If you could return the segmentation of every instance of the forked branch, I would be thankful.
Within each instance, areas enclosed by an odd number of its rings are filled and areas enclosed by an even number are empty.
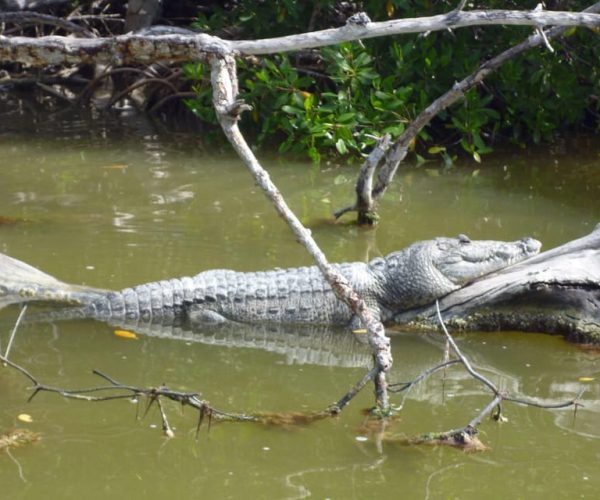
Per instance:
[[[238,126],[239,114],[249,107],[237,98],[237,78],[235,58],[231,55],[214,55],[211,60],[211,76],[214,106],[224,133],[266,196],[271,202],[281,217],[285,220],[297,239],[308,251],[338,298],[348,305],[366,329],[376,366],[379,372],[375,377],[377,392],[377,403],[379,410],[384,412],[390,409],[384,374],[392,366],[392,359],[389,340],[385,335],[385,330],[379,319],[374,317],[371,311],[343,275],[330,265],[312,237],[309,230],[304,227],[286,203],[281,194],[259,162],[245,140]]]
[[[549,46],[549,40],[557,37],[563,34],[567,28],[563,27],[557,27],[544,31],[538,26],[536,32],[521,43],[514,46],[480,65],[475,71],[459,82],[424,109],[406,128],[402,134],[389,147],[378,144],[375,149],[376,151],[385,146],[385,155],[377,154],[380,159],[377,165],[373,165],[371,155],[367,159],[362,166],[357,182],[357,200],[352,207],[339,210],[334,214],[336,218],[347,212],[354,210],[358,211],[358,223],[372,225],[378,223],[376,215],[378,204],[391,183],[400,164],[406,156],[410,145],[415,139],[420,131],[439,113],[463,98],[465,93],[478,84],[508,61],[535,47],[543,45]],[[587,13],[595,13],[600,12],[600,1],[583,11]],[[376,169],[380,165],[377,182],[373,182]],[[365,193],[364,186],[373,186],[372,191]]]
[[[474,369],[466,357],[461,351],[444,324],[437,300],[436,303],[439,324],[452,350],[458,359],[442,363],[426,371],[420,375],[412,382],[401,386],[399,390],[411,389],[416,381],[421,381],[436,371],[446,366],[459,362],[463,365],[469,374],[493,392],[493,399],[468,423],[463,427],[441,432],[430,433],[408,439],[403,438],[399,440],[408,444],[439,444],[459,447],[468,451],[482,451],[486,449],[485,445],[478,438],[478,427],[486,416],[492,414],[495,421],[505,421],[501,409],[501,402],[506,401],[546,409],[554,409],[572,407],[576,410],[581,405],[580,400],[584,390],[580,390],[572,399],[563,402],[541,403],[529,398],[515,398],[502,391],[486,377]]]

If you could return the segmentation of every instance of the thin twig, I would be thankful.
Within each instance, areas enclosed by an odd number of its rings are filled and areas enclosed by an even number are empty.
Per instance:
[[[37,379],[28,371],[24,368],[17,364],[11,361],[7,358],[2,355],[0,355],[0,361],[4,363],[6,365],[11,367],[15,369],[21,373],[26,377],[36,386],[38,385]]]
[[[165,104],[171,100],[176,99],[192,99],[196,97],[198,93],[191,91],[185,92],[179,92],[172,94],[170,94],[162,98],[153,105],[148,111],[151,114],[155,112]]]
[[[74,23],[67,20],[50,15],[26,11],[20,12],[0,12],[0,22],[7,22],[17,24],[43,24],[50,25],[64,29],[70,32],[77,33],[90,37],[94,36],[89,30]]]
[[[462,362],[457,359],[449,360],[435,366],[423,372],[415,379],[409,382],[390,384],[389,388],[390,392],[401,392],[405,391],[400,404],[394,406],[394,410],[399,411],[403,408],[406,400],[411,390],[419,383],[437,371],[453,364],[460,363]]]
[[[460,350],[452,337],[449,333],[444,323],[442,318],[438,300],[436,300],[436,306],[439,323],[445,335],[448,342],[457,356],[463,364],[468,372],[475,378],[491,389],[496,395],[500,393],[497,387],[488,379],[473,369],[470,363]]]
[[[358,382],[336,403],[330,407],[329,411],[333,414],[340,413],[347,404],[363,389],[365,385],[373,379],[376,375],[378,371],[378,367],[373,367],[368,373],[364,375],[362,379]]]
[[[175,93],[178,91],[177,87],[170,82],[163,78],[155,77],[150,78],[146,78],[137,81],[128,86],[127,88],[112,97],[106,107],[111,107],[118,101],[138,88],[152,83],[156,83],[167,86],[170,88],[173,93]]]
[[[66,398],[91,402],[100,402],[121,399],[129,399],[143,395],[147,396],[150,401],[146,411],[155,400],[163,413],[160,398],[163,397],[179,403],[183,405],[187,405],[211,415],[221,420],[244,422],[259,422],[261,417],[247,414],[226,412],[216,409],[209,405],[207,401],[200,399],[198,393],[188,393],[171,390],[163,385],[158,387],[144,388],[122,384],[115,379],[97,370],[93,370],[93,373],[110,382],[112,385],[81,389],[68,389],[49,386],[39,382],[37,378],[26,369],[0,354],[0,361],[20,372],[33,383],[32,393],[28,399],[29,403],[39,392],[47,392],[56,393]],[[88,393],[105,391],[124,391],[126,394],[109,394],[105,396],[93,396]],[[163,426],[167,435],[172,431],[169,425],[164,425],[166,414],[163,418]]]
[[[548,403],[540,403],[531,399],[517,398],[506,396],[504,396],[503,400],[512,402],[523,405],[530,406],[547,409],[557,409],[564,408],[575,405],[577,407],[582,406],[579,402],[582,396],[585,391],[585,388],[582,388],[573,399],[564,402]]]
[[[19,326],[26,312],[27,308],[27,304],[23,304],[20,310],[18,317],[12,330],[9,339],[6,350],[4,354],[4,358],[8,359],[11,348]]]
[[[553,409],[564,408],[574,406],[575,410],[581,405],[580,400],[584,390],[583,388],[573,399],[563,402],[551,403],[545,404],[539,403],[530,399],[515,398],[501,392],[493,383],[473,369],[470,363],[460,350],[444,324],[439,306],[439,302],[436,299],[436,309],[439,323],[446,337],[447,342],[452,348],[467,371],[475,378],[491,389],[494,393],[494,398],[464,427],[435,434],[438,442],[448,442],[456,444],[460,443],[464,446],[468,446],[474,440],[477,433],[477,427],[486,415],[490,414],[495,408],[498,408],[498,415],[495,420],[500,420],[500,406],[503,401],[508,401],[524,405],[547,409]],[[432,369],[437,369],[447,366],[450,362],[439,364]],[[410,385],[401,387],[401,390],[411,387]]]
[[[10,451],[11,450],[7,447],[5,451],[9,457],[17,467],[18,469],[19,476],[22,481],[22,482],[27,483],[27,481],[24,476],[23,471],[23,469],[19,461],[15,458],[14,457]]]
[[[162,421],[162,429],[166,436],[170,438],[174,437],[174,432],[172,428],[169,423],[167,416],[160,399],[157,398],[156,400],[160,413]]]

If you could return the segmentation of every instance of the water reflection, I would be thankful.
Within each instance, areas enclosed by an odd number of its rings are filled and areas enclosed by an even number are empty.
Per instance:
[[[127,213],[115,211],[115,215],[113,219],[113,225],[121,231],[126,232],[135,232],[135,224],[133,224],[133,220],[135,219],[135,215],[131,213]]]
[[[177,203],[193,199],[195,195],[194,191],[192,189],[194,185],[186,184],[172,189],[162,194],[151,194],[151,202],[154,204],[164,205],[168,204]]]
[[[187,322],[180,324],[146,324],[138,322],[134,324],[120,323],[115,326],[136,332],[142,335],[229,348],[257,349],[282,355],[286,364],[294,364],[301,365],[308,364],[337,367],[369,367],[372,359],[367,345],[350,332],[341,328],[298,325],[255,325],[236,323],[230,323],[223,325],[200,325]]]

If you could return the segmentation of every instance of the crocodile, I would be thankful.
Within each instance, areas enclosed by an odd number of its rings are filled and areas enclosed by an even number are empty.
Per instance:
[[[71,305],[71,317],[100,319],[115,324],[166,325],[184,321],[201,324],[218,324],[223,322],[340,325],[358,329],[360,325],[349,307],[337,298],[317,267],[303,267],[256,272],[239,272],[221,269],[205,271],[193,276],[153,282],[117,291],[105,290],[65,283],[19,260],[0,253],[0,306],[31,301]],[[361,262],[333,264],[362,297],[373,314],[383,322],[389,322],[399,312],[429,304],[481,277],[521,261],[540,252],[541,243],[531,237],[512,242],[477,240],[473,241],[463,234],[455,238],[439,238],[418,242],[382,258],[376,258],[367,263]]]

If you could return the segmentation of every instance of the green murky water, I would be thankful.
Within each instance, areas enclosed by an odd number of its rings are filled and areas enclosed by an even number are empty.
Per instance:
[[[510,393],[565,400],[578,391],[581,377],[594,377],[575,419],[571,410],[547,411],[510,405],[505,408],[508,423],[485,422],[480,429],[491,451],[469,455],[452,449],[384,445],[381,452],[362,428],[361,409],[373,403],[368,389],[338,418],[291,430],[267,428],[252,424],[219,424],[194,440],[195,413],[166,404],[177,437],[169,441],[161,435],[159,415],[153,410],[142,420],[136,420],[136,405],[121,401],[91,404],[42,393],[28,405],[28,381],[14,370],[0,369],[0,432],[19,426],[41,433],[41,442],[0,454],[0,481],[3,498],[303,498],[311,495],[317,498],[596,498],[600,487],[600,360],[597,353],[585,351],[548,335],[507,333],[459,335],[458,341],[472,361]],[[309,259],[235,158],[226,153],[205,151],[194,138],[158,133],[145,121],[91,123],[74,119],[38,121],[29,127],[6,117],[0,127],[0,216],[15,218],[0,226],[0,250],[68,281],[113,289],[216,267],[250,270],[311,264]],[[401,170],[382,207],[383,221],[376,232],[326,223],[331,211],[352,201],[353,168],[324,165],[319,171],[307,164],[272,159],[265,162],[275,182],[331,260],[362,260],[394,250],[419,239],[464,232],[475,238],[514,239],[530,234],[552,247],[589,232],[600,219],[600,145],[585,139],[576,148],[559,145],[553,150],[514,152],[487,158],[481,170],[469,163],[445,172],[435,163]],[[338,398],[364,373],[365,354],[360,346],[333,336],[299,338],[288,333],[242,332],[228,346],[226,336],[171,338],[163,332],[128,340],[114,336],[112,327],[92,320],[21,326],[11,356],[47,384],[71,388],[101,384],[90,372],[96,368],[124,382],[143,386],[165,384],[180,390],[198,391],[220,409],[253,411],[322,409]],[[413,392],[392,432],[407,435],[464,426],[490,397],[459,369],[451,369],[444,380],[434,378]],[[393,337],[393,381],[407,380],[442,357],[439,337],[399,333]],[[0,311],[0,335],[4,346],[18,310]],[[17,422],[20,413],[32,415],[32,424]]]

